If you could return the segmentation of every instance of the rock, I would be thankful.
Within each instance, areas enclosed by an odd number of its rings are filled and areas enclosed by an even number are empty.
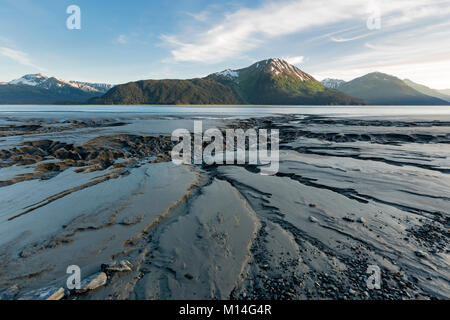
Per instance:
[[[111,273],[116,272],[128,272],[132,271],[133,267],[133,265],[127,260],[122,260],[119,262],[114,262],[111,264],[103,264],[101,265],[101,269],[103,272],[107,272]]]
[[[343,221],[344,220],[348,222],[354,222],[354,219],[353,219],[349,217],[343,217]]]
[[[101,272],[94,274],[87,278],[81,281],[81,288],[76,290],[77,293],[83,293],[89,291],[91,291],[103,286],[107,283],[107,277],[106,273],[102,272]]]
[[[310,222],[317,223],[318,221],[318,219],[313,216],[310,216],[309,219]]]
[[[47,287],[28,292],[19,298],[18,300],[60,300],[64,297],[65,293],[65,292],[64,288],[56,286],[50,286],[48,287]]]
[[[349,292],[350,295],[356,295],[356,291],[352,289],[350,289]]]
[[[422,251],[418,250],[419,251],[415,251],[415,255],[421,258],[427,258],[428,256],[428,254]]]
[[[0,300],[13,300],[15,297],[19,292],[19,288],[17,285],[13,285],[13,286],[6,288],[0,290]]]
[[[193,278],[194,277],[190,274],[188,273],[184,275],[186,279],[187,278],[188,280],[192,280]]]
[[[357,220],[358,223],[362,223],[363,224],[366,222],[364,217],[359,217]]]

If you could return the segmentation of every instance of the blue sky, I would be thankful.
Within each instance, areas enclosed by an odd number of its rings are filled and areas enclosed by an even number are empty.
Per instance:
[[[219,1],[189,0],[157,1],[131,0],[127,1],[109,0],[0,0],[0,81],[9,81],[29,73],[41,73],[69,80],[115,83],[121,83],[142,79],[187,78],[202,76],[228,68],[239,68],[247,66],[256,61],[272,57],[284,58],[320,80],[327,77],[349,80],[373,71],[385,72],[439,89],[450,88],[450,0],[372,0],[283,0]],[[81,8],[81,30],[68,30],[66,7],[75,4]]]

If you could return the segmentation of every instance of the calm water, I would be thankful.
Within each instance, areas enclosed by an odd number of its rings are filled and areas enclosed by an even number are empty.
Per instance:
[[[343,116],[434,116],[439,115],[446,116],[450,116],[450,106],[299,106],[191,106],[127,106],[71,105],[0,105],[0,115],[10,115],[16,113],[114,113],[133,113],[156,114],[182,114],[227,115],[250,115],[252,116],[278,114],[309,114]]]

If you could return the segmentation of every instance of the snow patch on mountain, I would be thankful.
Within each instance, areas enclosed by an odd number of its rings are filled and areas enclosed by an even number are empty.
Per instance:
[[[42,74],[28,74],[18,79],[10,81],[9,84],[22,85],[39,86],[48,79],[48,77]]]
[[[272,74],[279,75],[281,74],[292,75],[298,78],[302,81],[309,81],[314,80],[314,78],[308,74],[284,60],[279,58],[275,58],[271,59],[265,60],[265,64],[268,65],[269,70]]]
[[[100,93],[104,93],[113,87],[113,85],[105,84],[100,84],[84,82],[74,81],[69,81],[53,77],[48,77],[44,75],[39,73],[40,74],[29,74],[22,77],[18,79],[10,81],[8,84],[17,85],[24,85],[33,86],[50,90],[56,88],[61,88],[68,87],[78,89],[87,92]]]
[[[321,83],[326,87],[333,89],[337,89],[346,82],[343,80],[337,79],[327,78],[321,81]]]
[[[239,72],[234,70],[228,69],[223,71],[215,73],[214,75],[226,78],[227,79],[232,80],[236,79],[239,75]]]

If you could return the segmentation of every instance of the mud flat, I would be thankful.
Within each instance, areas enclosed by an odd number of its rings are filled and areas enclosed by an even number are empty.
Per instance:
[[[340,117],[305,115],[276,115],[252,117],[235,117],[187,115],[103,114],[40,114],[28,115],[9,113],[0,119],[0,298],[17,299],[42,288],[64,288],[67,279],[66,268],[71,265],[79,265],[84,279],[101,271],[103,265],[128,260],[133,267],[124,272],[108,272],[97,289],[73,295],[64,295],[67,299],[450,299],[449,213],[450,201],[450,118],[437,115],[422,117]],[[204,127],[280,129],[280,171],[274,176],[261,176],[259,166],[241,165],[203,166],[173,165],[168,154],[173,146],[170,135],[175,128],[192,128],[193,119],[204,119]],[[381,269],[381,289],[374,290],[367,287],[367,268],[374,265]]]

